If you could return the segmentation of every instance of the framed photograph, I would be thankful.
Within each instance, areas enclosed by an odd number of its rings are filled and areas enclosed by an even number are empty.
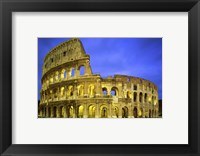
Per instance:
[[[115,154],[128,155],[200,155],[200,118],[198,72],[199,62],[199,47],[200,1],[179,0],[175,1],[165,0],[157,1],[151,0],[137,1],[107,0],[78,1],[62,0],[1,0],[0,7],[1,34],[0,39],[0,67],[1,71],[0,78],[1,90],[0,99],[0,147],[1,155],[84,155],[88,154],[99,155],[111,155]]]

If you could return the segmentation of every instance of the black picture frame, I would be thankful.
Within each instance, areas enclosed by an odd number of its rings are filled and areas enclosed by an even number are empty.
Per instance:
[[[142,156],[147,155],[171,155],[176,156],[180,155],[195,156],[200,155],[200,107],[199,103],[200,97],[200,85],[197,80],[200,78],[200,56],[198,52],[200,52],[200,4],[199,0],[0,0],[0,151],[1,155],[59,155],[128,155],[138,155]],[[166,145],[133,145],[129,144],[125,145],[49,145],[31,145],[29,144],[25,145],[15,144],[17,145],[12,144],[12,12],[64,12],[66,11],[87,11],[91,12],[94,11],[105,12],[105,11],[128,12],[188,12],[189,23],[189,39],[188,37],[189,45],[189,76],[188,74],[189,80],[189,102],[188,100],[189,108],[189,145],[183,145],[174,144]],[[167,136],[167,130],[162,134]]]

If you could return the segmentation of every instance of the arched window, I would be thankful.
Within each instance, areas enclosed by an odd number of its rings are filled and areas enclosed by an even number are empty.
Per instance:
[[[75,69],[73,67],[71,70],[71,77],[74,77],[75,75]]]
[[[50,83],[53,83],[53,76],[51,76],[50,79]]]
[[[59,74],[58,70],[55,74],[55,79],[57,82],[59,78]]]
[[[48,116],[51,117],[51,107],[48,107]]]
[[[88,117],[91,118],[95,118],[95,106],[94,105],[90,105],[88,108]]]
[[[83,106],[81,104],[79,107],[78,105],[78,109],[77,116],[79,118],[83,118]]]
[[[134,92],[134,102],[136,102],[137,98],[137,94],[138,93]]]
[[[78,88],[78,94],[79,96],[83,96],[84,92],[84,88],[83,85],[79,85]]]
[[[122,118],[128,118],[128,109],[125,105],[122,109]]]
[[[127,98],[131,98],[131,94],[130,91],[127,91]]]
[[[57,117],[57,107],[53,107],[53,117]]]
[[[147,93],[145,93],[145,97],[144,98],[146,103],[147,101]]]
[[[140,91],[139,97],[139,101],[142,102],[142,96],[143,96],[141,92]]]
[[[136,107],[134,107],[133,112],[134,119],[135,118],[139,117],[138,116],[138,111]]]
[[[116,87],[112,87],[111,90],[110,94],[113,96],[118,96],[118,89]]]
[[[114,110],[114,114],[118,119],[119,115],[119,111],[118,107],[115,107]]]
[[[61,74],[61,79],[65,79],[66,77],[66,70],[64,69],[62,69]]]
[[[68,89],[68,96],[73,96],[73,86],[69,86]]]
[[[63,106],[62,105],[59,109],[59,115],[62,119],[64,116],[64,112],[65,110]]]
[[[102,90],[104,96],[108,95],[107,94],[107,88],[105,87],[103,87]]]
[[[79,72],[80,70],[80,76],[84,75],[85,73],[85,67],[84,66],[80,66]]]
[[[95,86],[93,85],[89,85],[88,90],[89,97],[90,96],[94,96],[95,94]]]
[[[57,88],[53,89],[53,92],[54,98],[57,98],[57,89],[55,89]]]
[[[64,97],[64,87],[61,87],[60,92],[60,96],[63,97]]]
[[[66,71],[64,71],[64,78],[68,77],[67,76]]]
[[[134,85],[134,90],[137,90],[137,85]]]
[[[66,56],[66,51],[64,51],[63,54],[63,56]]]

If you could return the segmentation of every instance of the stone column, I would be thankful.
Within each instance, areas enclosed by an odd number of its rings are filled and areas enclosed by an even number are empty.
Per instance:
[[[122,108],[120,103],[119,110],[119,118],[122,118]]]
[[[143,112],[142,117],[145,118],[146,110],[145,112],[145,107],[141,108],[143,109]]]
[[[136,94],[137,92],[137,97],[136,102],[139,103],[140,94],[141,93],[137,91]]]
[[[80,76],[80,73],[78,69],[78,66],[76,66],[75,69],[75,76],[74,77],[76,78]]]
[[[83,118],[87,118],[88,117],[88,113],[87,104],[85,102],[84,107],[84,109]]]
[[[76,98],[77,96],[78,91],[77,90],[77,85],[75,81],[75,84],[73,86],[73,97]]]
[[[77,111],[76,104],[73,104],[73,118],[76,118],[77,116]]]
[[[58,101],[60,97],[60,91],[59,93],[60,90],[58,86],[57,91],[57,97]]]
[[[66,106],[63,106],[64,112],[64,113],[63,117],[66,118],[67,116],[66,110]]]
[[[41,108],[40,111],[40,116],[43,117],[43,113],[41,112],[43,112]]]
[[[128,118],[133,118],[133,107],[132,109],[131,104],[128,108]]]
[[[99,103],[97,101],[96,105],[95,116],[95,118],[99,118]]]
[[[108,110],[109,108],[108,112],[109,110],[108,117],[109,118],[113,117],[112,116],[112,104],[110,103],[108,103]]]
[[[101,94],[100,80],[101,79],[97,79],[96,86],[96,96],[100,96]]]
[[[66,100],[67,98],[67,86],[64,86],[64,96]]]
[[[88,96],[88,86],[86,82],[84,82],[84,96]]]
[[[145,94],[143,92],[142,95],[142,104],[143,104],[145,99],[144,98]]]
[[[89,60],[87,60],[85,66],[85,75],[91,75],[92,73]]]
[[[44,102],[46,102],[46,96],[44,91]]]
[[[149,107],[147,103],[147,107],[146,105],[145,111],[147,114],[146,115],[148,119],[149,117]]]
[[[69,67],[68,69],[66,69],[67,80],[68,79],[72,78],[71,77],[71,72],[70,74],[71,71]]]
[[[60,117],[59,110],[61,108],[57,107],[56,112],[56,117],[59,118]]]
[[[49,117],[49,107],[47,105],[46,110],[46,117]]]

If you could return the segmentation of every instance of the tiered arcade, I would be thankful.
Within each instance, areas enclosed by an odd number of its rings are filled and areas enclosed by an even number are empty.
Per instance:
[[[86,54],[80,39],[72,39],[62,43],[50,51],[45,58],[44,61],[41,83],[42,81],[42,87],[40,93],[41,97],[39,107],[39,117],[48,118],[147,118],[158,117],[158,89],[156,85],[149,81],[144,79],[131,76],[121,75],[116,75],[105,78],[103,78],[98,74],[93,74],[90,64],[90,56]]]

